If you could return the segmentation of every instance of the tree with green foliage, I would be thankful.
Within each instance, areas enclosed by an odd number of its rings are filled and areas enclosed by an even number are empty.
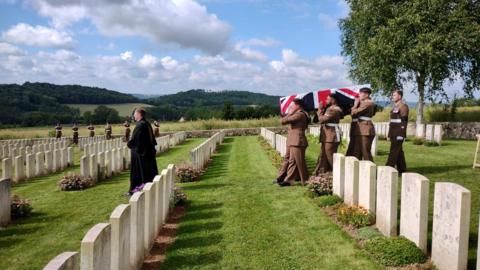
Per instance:
[[[94,111],[92,115],[92,123],[97,124],[103,124],[107,122],[112,123],[117,123],[121,122],[122,119],[120,118],[119,113],[117,110],[102,105],[97,107]]]
[[[222,114],[222,119],[226,120],[230,120],[234,119],[235,114],[231,103],[229,102],[225,102],[223,107]]]
[[[427,97],[432,100],[437,97],[447,97],[443,86],[445,82],[461,78],[465,83],[463,88],[466,96],[472,96],[480,87],[480,52],[478,45],[480,38],[480,2],[475,0],[413,0],[409,1],[387,0],[347,0],[350,7],[349,16],[339,22],[342,33],[341,41],[343,49],[342,54],[346,57],[350,67],[350,76],[359,83],[371,83],[373,88],[381,94],[387,95],[395,88],[404,88],[406,84],[416,84],[414,92],[418,95],[417,116],[417,123],[423,122],[424,101]]]

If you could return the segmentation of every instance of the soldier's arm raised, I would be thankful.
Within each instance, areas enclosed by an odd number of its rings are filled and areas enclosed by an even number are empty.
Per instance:
[[[295,114],[288,115],[282,118],[281,123],[283,125],[285,125],[293,123],[298,121],[301,120],[302,116],[302,114],[298,113],[293,113]]]

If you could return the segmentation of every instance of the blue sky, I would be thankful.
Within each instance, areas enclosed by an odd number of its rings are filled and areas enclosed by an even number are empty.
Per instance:
[[[161,0],[0,0],[0,83],[22,83],[26,81],[39,81],[63,84],[78,84],[103,87],[123,92],[149,94],[165,94],[193,88],[202,88],[214,90],[236,89],[283,95],[320,89],[347,86],[354,84],[348,77],[348,69],[341,54],[340,37],[337,21],[348,14],[348,7],[344,0],[295,1],[291,0]],[[408,94],[406,99],[413,100],[415,96]]]

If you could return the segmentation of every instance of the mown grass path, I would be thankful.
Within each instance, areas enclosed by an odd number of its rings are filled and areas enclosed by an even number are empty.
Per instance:
[[[214,157],[212,163],[199,182],[182,185],[189,198],[186,215],[180,224],[175,243],[167,249],[166,260],[161,268],[166,269],[377,269],[381,268],[357,247],[352,239],[344,233],[307,198],[303,196],[304,188],[300,187],[281,188],[271,183],[277,172],[256,137],[236,137],[227,139]]]
[[[60,191],[57,184],[64,172],[58,173],[43,177],[36,178],[22,184],[13,187],[13,192],[23,198],[29,199],[34,209],[31,217],[19,220],[5,229],[0,231],[0,269],[42,269],[45,264],[61,252],[68,251],[78,251],[80,247],[80,242],[87,231],[96,223],[108,221],[110,214],[116,206],[122,203],[128,203],[128,198],[122,195],[129,189],[129,172],[127,171],[100,183],[95,187],[82,191],[66,192]],[[161,154],[156,160],[160,171],[171,163],[178,164],[188,159],[190,150],[205,139],[193,139],[176,146]],[[69,169],[78,171],[78,166]]]

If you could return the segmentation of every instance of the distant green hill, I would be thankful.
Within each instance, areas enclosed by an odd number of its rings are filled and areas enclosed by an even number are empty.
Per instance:
[[[27,82],[21,85],[15,84],[0,84],[0,122],[0,126],[17,125],[29,126],[44,125],[52,125],[57,122],[66,123],[70,123],[83,120],[79,109],[69,107],[64,104],[113,104],[136,103],[140,101],[131,95],[96,87],[87,87],[76,85],[58,85],[47,83],[33,83]]]
[[[278,105],[279,96],[272,96],[260,93],[255,93],[247,91],[240,91],[228,90],[216,92],[199,89],[180,92],[175,94],[165,95],[144,100],[144,102],[155,105],[167,105],[167,104],[180,107],[205,106],[211,107],[224,105],[224,103],[229,103],[235,106],[260,105]]]
[[[5,126],[20,125],[24,126],[53,125],[58,122],[63,123],[81,122],[88,123],[92,122],[98,124],[106,121],[117,122],[124,120],[134,108],[141,106],[146,107],[150,118],[168,121],[175,121],[183,117],[188,120],[216,118],[224,118],[225,112],[229,117],[225,119],[245,119],[266,117],[277,114],[278,102],[279,97],[245,91],[225,91],[215,92],[198,89],[181,92],[174,94],[160,96],[140,94],[136,96],[102,88],[73,85],[58,85],[47,83],[33,83],[27,82],[21,85],[17,84],[0,84],[0,127]],[[227,113],[224,106],[228,106]]]

